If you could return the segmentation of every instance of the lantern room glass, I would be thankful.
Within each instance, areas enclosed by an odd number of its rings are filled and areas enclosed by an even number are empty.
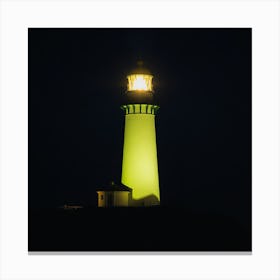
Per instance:
[[[128,80],[128,82],[127,91],[146,91],[150,92],[153,91],[152,84],[152,80],[153,76],[152,75],[144,74],[134,74],[127,76]]]

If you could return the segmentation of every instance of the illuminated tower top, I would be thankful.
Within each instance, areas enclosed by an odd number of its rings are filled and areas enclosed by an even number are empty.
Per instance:
[[[153,100],[153,93],[154,93],[152,81],[153,80],[153,76],[148,69],[143,67],[143,62],[139,60],[137,68],[133,69],[127,77],[128,82],[127,86],[126,97],[125,103],[128,104],[141,103],[152,104]]]
[[[151,75],[150,71],[147,69],[143,67],[143,63],[144,62],[140,61],[138,62],[138,66],[137,68],[132,70],[130,74],[127,76],[128,82],[127,91],[130,92],[135,92],[144,94],[147,93],[153,93],[153,87],[152,83],[153,75]]]

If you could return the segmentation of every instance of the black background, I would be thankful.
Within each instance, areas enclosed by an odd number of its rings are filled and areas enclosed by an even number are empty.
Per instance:
[[[29,183],[28,187],[29,223],[29,250],[87,250],[91,251],[100,250],[193,250],[229,251],[251,250],[251,29],[246,28],[230,29],[151,29],[47,29],[31,28],[28,33],[29,149]],[[121,171],[124,117],[120,108],[122,97],[126,88],[126,76],[140,58],[154,75],[155,96],[161,108],[156,118],[158,157],[161,198],[161,208],[149,209],[96,209],[97,198],[96,190],[111,181],[120,182]],[[82,211],[66,212],[57,208],[70,201],[86,206]],[[125,245],[118,247],[113,238],[126,239]],[[163,244],[150,236],[165,236]]]

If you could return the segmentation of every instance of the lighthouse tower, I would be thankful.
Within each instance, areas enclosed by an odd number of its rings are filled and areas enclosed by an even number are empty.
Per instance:
[[[122,184],[127,186],[132,189],[132,197],[129,206],[152,206],[160,204],[160,197],[158,171],[157,150],[156,141],[155,116],[159,108],[154,102],[153,94],[154,94],[152,82],[153,77],[149,71],[143,67],[143,63],[138,63],[138,68],[131,72],[127,77],[128,81],[127,90],[125,94],[124,104],[121,107],[125,114],[124,142],[123,151],[122,174],[121,180]]]

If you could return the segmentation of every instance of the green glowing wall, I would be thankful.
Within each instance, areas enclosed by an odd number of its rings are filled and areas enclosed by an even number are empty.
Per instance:
[[[159,204],[160,198],[158,172],[157,151],[156,142],[155,117],[153,109],[156,106],[140,104],[136,105],[131,105],[123,106],[126,108],[126,112],[130,112],[128,107],[134,106],[134,112],[125,114],[124,146],[123,151],[122,178],[122,183],[132,188],[132,197],[133,201],[142,200],[149,197],[155,197],[157,201],[147,199],[145,205],[154,204]],[[143,111],[140,114],[139,111]]]

